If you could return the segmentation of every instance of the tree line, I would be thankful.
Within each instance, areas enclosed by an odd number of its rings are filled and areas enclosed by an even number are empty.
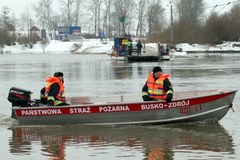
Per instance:
[[[87,38],[99,37],[99,32],[104,32],[107,38],[127,34],[131,34],[133,37],[144,38],[149,42],[173,43],[173,44],[185,42],[188,43],[202,43],[217,44],[226,41],[238,41],[240,36],[240,5],[239,1],[234,1],[235,3],[231,5],[231,10],[221,14],[214,10],[214,6],[209,16],[204,15],[206,8],[205,0],[177,0],[171,1],[167,6],[162,4],[161,0],[90,0],[86,1],[82,0],[40,0],[29,8],[17,18],[11,8],[3,7],[1,11],[0,22],[0,44],[10,44],[17,41],[24,43],[28,43],[32,41],[31,36],[24,34],[17,33],[16,30],[27,31],[33,26],[43,29],[46,29],[49,34],[52,35],[52,39],[57,39],[58,27],[69,26],[81,26],[83,30],[87,30],[82,35]],[[167,18],[167,13],[171,15],[171,19]],[[34,13],[32,16],[30,11]]]

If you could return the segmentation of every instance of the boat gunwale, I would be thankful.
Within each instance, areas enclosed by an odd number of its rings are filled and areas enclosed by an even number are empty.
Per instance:
[[[83,103],[75,104],[71,105],[59,106],[46,106],[48,105],[33,107],[22,107],[14,106],[13,105],[12,110],[16,110],[33,109],[53,109],[62,108],[83,107],[92,107],[99,106],[114,105],[118,105],[135,104],[145,104],[152,103],[150,104],[161,103],[168,103],[160,99],[160,101],[151,101],[133,102],[128,101],[120,102],[109,102]],[[171,102],[173,102],[181,100],[186,100],[199,98],[203,98],[211,96],[214,96],[222,94],[237,94],[235,93],[239,90],[220,91],[218,90],[204,90],[200,91],[191,91],[194,93],[205,92],[209,94],[196,96],[185,98],[177,98],[172,100]],[[212,94],[206,91],[216,92],[217,93]],[[124,95],[117,95],[114,97],[122,96]],[[102,98],[104,97],[96,96],[95,97]],[[131,95],[133,96],[137,96],[137,94],[135,95]],[[71,97],[74,98],[79,98],[77,97]],[[93,98],[94,97],[89,97],[89,98]],[[176,93],[180,93],[182,92],[178,92]],[[187,92],[183,92],[181,93],[185,93]]]

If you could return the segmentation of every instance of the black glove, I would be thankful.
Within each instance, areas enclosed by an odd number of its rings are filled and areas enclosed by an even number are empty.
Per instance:
[[[47,98],[43,98],[42,96],[41,101],[43,104],[47,104]]]
[[[171,102],[172,98],[173,98],[173,94],[172,93],[168,93],[167,95],[166,102]]]
[[[47,102],[48,106],[54,106],[54,101],[52,100],[48,100],[48,104]]]
[[[152,101],[154,99],[152,98],[151,98],[147,95],[145,95],[141,97],[144,99],[142,100],[147,101]]]

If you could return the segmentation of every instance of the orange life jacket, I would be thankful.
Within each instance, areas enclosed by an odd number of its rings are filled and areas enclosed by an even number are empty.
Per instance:
[[[169,77],[169,74],[162,74],[155,82],[154,75],[155,74],[151,73],[148,78],[147,80],[148,92],[150,98],[159,99],[165,100],[167,96],[165,95],[167,95],[165,89],[164,91],[164,87],[163,83],[165,79]]]
[[[159,148],[152,148],[148,154],[147,159],[148,160],[163,160],[167,158],[167,156],[166,158],[167,154],[166,152],[163,148],[157,147]]]
[[[61,82],[59,78],[55,77],[48,77],[45,81],[49,83],[45,86],[45,96],[48,97],[48,95],[51,85],[54,85],[52,84],[57,83],[60,87],[59,92],[55,98],[56,98],[56,100],[60,101],[65,102],[66,100],[64,92],[64,86],[62,82]]]

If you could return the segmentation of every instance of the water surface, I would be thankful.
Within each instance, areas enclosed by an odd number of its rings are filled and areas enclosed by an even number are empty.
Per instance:
[[[65,54],[4,54],[0,56],[0,75],[1,81],[0,86],[1,90],[0,95],[1,100],[0,111],[0,138],[1,146],[0,151],[4,159],[48,159],[52,158],[67,159],[99,160],[126,159],[134,160],[156,158],[161,159],[188,160],[201,159],[238,159],[240,156],[240,141],[238,137],[240,133],[239,93],[238,92],[233,102],[235,112],[231,111],[217,124],[200,123],[144,126],[88,126],[76,125],[42,126],[20,126],[14,120],[10,118],[11,106],[7,99],[9,89],[14,86],[33,91],[33,98],[39,98],[39,91],[45,84],[44,79],[58,70],[64,72],[66,96],[83,96],[100,95],[107,96],[125,94],[141,94],[141,89],[145,82],[148,75],[153,67],[157,65],[161,66],[165,72],[171,74],[171,81],[175,91],[199,90],[210,89],[239,90],[240,64],[240,54],[193,54],[187,57],[177,57],[172,61],[137,63],[131,63],[112,61],[107,55],[87,55]]]

